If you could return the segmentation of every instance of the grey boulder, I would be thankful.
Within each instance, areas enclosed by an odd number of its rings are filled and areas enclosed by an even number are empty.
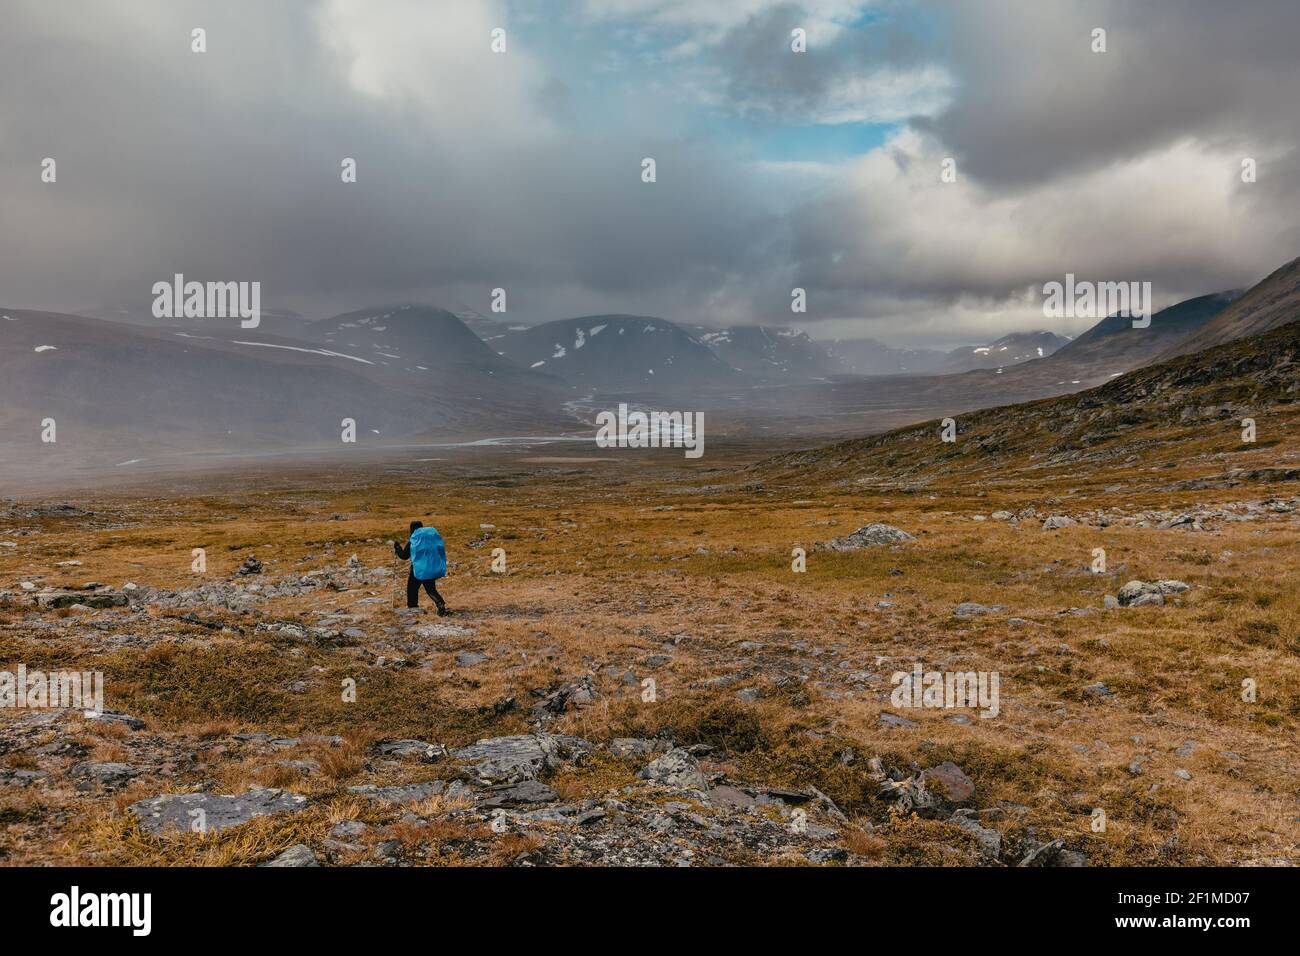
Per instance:
[[[686,749],[678,747],[671,750],[654,760],[637,774],[640,779],[664,785],[675,789],[707,791],[707,782],[695,758]]]
[[[142,829],[153,835],[161,835],[168,831],[214,833],[245,823],[255,818],[280,813],[296,813],[306,808],[308,798],[276,789],[255,789],[239,795],[229,795],[198,793],[161,795],[131,804],[128,809],[137,818]]]

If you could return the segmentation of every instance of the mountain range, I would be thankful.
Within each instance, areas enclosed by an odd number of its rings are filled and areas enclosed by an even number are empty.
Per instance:
[[[130,321],[0,308],[0,449],[6,462],[38,470],[79,455],[114,464],[146,455],[313,446],[338,447],[342,419],[355,419],[359,444],[586,432],[586,419],[575,408],[624,396],[666,403],[665,408],[707,408],[731,433],[831,435],[875,430],[944,410],[946,414],[1082,391],[1145,366],[1271,332],[1300,318],[1300,259],[1285,266],[1245,292],[1222,292],[1182,301],[1153,315],[1147,328],[1135,328],[1127,315],[1107,317],[1071,341],[1050,332],[1014,333],[987,344],[921,355],[930,372],[899,372],[898,351],[874,343],[856,354],[845,342],[818,342],[802,331],[759,325],[716,329],[648,316],[599,314],[525,327],[413,303],[367,308],[313,321],[282,311],[254,330],[219,319],[162,322],[126,309],[109,313]],[[844,373],[881,357],[894,374]],[[57,448],[39,441],[42,420],[58,421]]]

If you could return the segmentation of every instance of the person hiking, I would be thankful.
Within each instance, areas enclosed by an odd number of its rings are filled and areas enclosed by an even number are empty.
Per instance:
[[[445,601],[435,586],[436,579],[446,576],[447,565],[444,541],[436,528],[425,528],[419,520],[410,522],[410,537],[406,544],[393,543],[398,559],[412,561],[407,582],[407,608],[418,607],[419,590],[422,585],[435,602],[439,617],[448,613]]]

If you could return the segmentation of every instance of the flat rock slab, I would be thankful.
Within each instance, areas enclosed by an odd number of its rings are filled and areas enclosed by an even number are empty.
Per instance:
[[[711,788],[708,794],[710,804],[714,806],[730,807],[742,809],[758,805],[758,801],[751,795],[737,788],[727,785],[722,785]]]
[[[471,636],[477,632],[472,628],[450,624],[428,624],[417,627],[415,632],[417,636],[428,639],[435,639],[453,637],[464,637]]]
[[[385,740],[376,745],[376,752],[384,756],[409,757],[417,757],[429,762],[435,761],[448,753],[442,745],[413,739]]]
[[[526,780],[514,784],[498,785],[488,789],[481,806],[489,808],[548,803],[556,800],[560,797],[551,787],[536,780]]]
[[[526,734],[479,740],[471,746],[452,751],[452,756],[473,770],[481,780],[492,783],[513,782],[536,779],[543,771],[556,769],[565,761],[577,759],[594,748],[588,742],[577,737],[543,734]]]
[[[908,718],[888,712],[882,711],[879,715],[879,725],[883,728],[910,728],[918,726],[917,722]]]
[[[414,803],[444,793],[445,783],[439,779],[422,783],[418,783],[380,787],[373,785],[362,785],[349,787],[349,792],[374,800],[401,804]]]
[[[295,813],[305,809],[308,802],[306,797],[276,789],[262,789],[236,795],[225,795],[200,793],[163,795],[139,801],[127,809],[138,818],[142,830],[159,837],[171,829],[183,833],[196,832],[215,833],[244,823],[255,818],[280,813]]]
[[[1006,607],[1002,605],[984,605],[974,602],[963,602],[955,607],[953,613],[955,617],[962,619],[1005,611]]]
[[[319,863],[315,854],[310,848],[303,844],[298,844],[289,848],[269,862],[262,864],[263,867],[319,867]]]
[[[116,592],[99,592],[91,593],[70,591],[37,595],[36,601],[42,607],[54,609],[69,607],[78,604],[93,608],[104,608],[126,606],[129,602],[127,594]]]

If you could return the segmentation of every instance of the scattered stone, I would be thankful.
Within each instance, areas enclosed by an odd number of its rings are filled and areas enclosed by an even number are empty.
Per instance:
[[[419,637],[427,639],[438,639],[452,637],[464,637],[471,636],[475,633],[474,629],[452,624],[441,623],[424,625],[416,628],[415,633]],[[418,614],[420,609],[412,609]]]
[[[708,798],[710,805],[738,808],[746,808],[758,805],[758,800],[744,791],[728,785],[719,785],[709,790]]]
[[[1189,590],[1190,586],[1183,582],[1174,580],[1165,580],[1154,582],[1145,582],[1133,579],[1120,588],[1117,599],[1120,606],[1135,607],[1152,605],[1157,606],[1165,604],[1165,595],[1181,593]]]
[[[250,554],[236,571],[236,574],[240,576],[247,576],[260,574],[264,571],[262,564],[254,555]]]
[[[921,775],[922,782],[929,788],[939,793],[948,801],[955,804],[966,802],[973,796],[976,784],[956,765],[948,760],[938,765],[924,770]]]
[[[319,863],[315,854],[310,848],[303,844],[298,844],[289,848],[269,862],[262,864],[263,867],[318,867]]]
[[[369,825],[361,821],[353,820],[345,820],[334,825],[329,832],[330,837],[340,840],[353,840],[365,834],[370,829]]]
[[[991,858],[996,859],[1000,856],[1002,844],[1002,836],[998,831],[981,825],[966,811],[958,811],[949,821],[972,835],[980,845],[983,852]]]
[[[87,593],[87,591],[67,591],[45,592],[37,594],[36,599],[37,604],[45,608],[55,609],[81,606],[86,608],[99,609],[126,606],[129,602],[128,595],[109,589]]]
[[[615,738],[609,745],[610,752],[619,757],[628,757],[648,755],[662,750],[671,749],[667,741],[635,738]]]
[[[1042,528],[1047,531],[1055,530],[1075,525],[1077,522],[1070,517],[1058,515],[1054,515],[1048,517],[1044,522]]]
[[[383,756],[410,757],[418,757],[427,762],[434,762],[447,754],[446,748],[441,745],[413,739],[403,739],[379,742],[376,746],[377,753]]]
[[[972,617],[1005,611],[1006,607],[1002,605],[995,605],[987,606],[973,602],[963,602],[954,608],[954,616],[961,619],[967,619]]]
[[[118,762],[105,762],[103,763],[85,763],[74,766],[71,772],[73,776],[82,778],[82,783],[78,785],[78,789],[91,789],[96,786],[109,788],[122,784],[139,775],[141,771],[127,764]]]
[[[1063,847],[1063,840],[1057,839],[1041,845],[1029,852],[1016,866],[1022,867],[1041,866],[1048,865]]]
[[[827,847],[825,848],[816,848],[806,851],[804,855],[809,862],[820,865],[846,861],[848,856],[847,852],[844,848],[836,847]]]
[[[1114,697],[1114,692],[1102,681],[1083,687],[1083,694],[1088,697],[1097,699]]]
[[[142,719],[119,712],[107,710],[97,712],[85,711],[84,718],[90,720],[99,720],[104,722],[121,724],[132,730],[141,730],[145,727],[145,723]]]
[[[489,660],[488,655],[476,652],[468,651],[459,651],[455,656],[455,664],[459,667],[472,667],[483,663]]]
[[[36,771],[25,769],[0,768],[0,784],[20,786],[25,787],[49,776],[44,771]]]
[[[707,782],[695,758],[685,749],[678,747],[657,758],[640,771],[637,776],[642,779],[661,784],[676,789],[694,790],[704,792],[708,790]]]
[[[570,704],[580,708],[596,701],[600,696],[590,675],[584,675],[573,682],[564,684],[552,692],[546,695],[544,699],[533,707],[532,712],[534,717],[540,720],[548,720],[559,716],[566,712]]]
[[[910,728],[918,726],[917,722],[905,717],[888,712],[882,711],[879,716],[879,723],[882,728]]]
[[[1191,773],[1188,770],[1181,768],[1174,770],[1174,775],[1179,778],[1186,781],[1190,781],[1192,777]]]
[[[835,552],[849,552],[871,547],[896,544],[915,540],[914,536],[888,524],[874,523],[862,527],[847,536],[817,545],[817,549]]]

